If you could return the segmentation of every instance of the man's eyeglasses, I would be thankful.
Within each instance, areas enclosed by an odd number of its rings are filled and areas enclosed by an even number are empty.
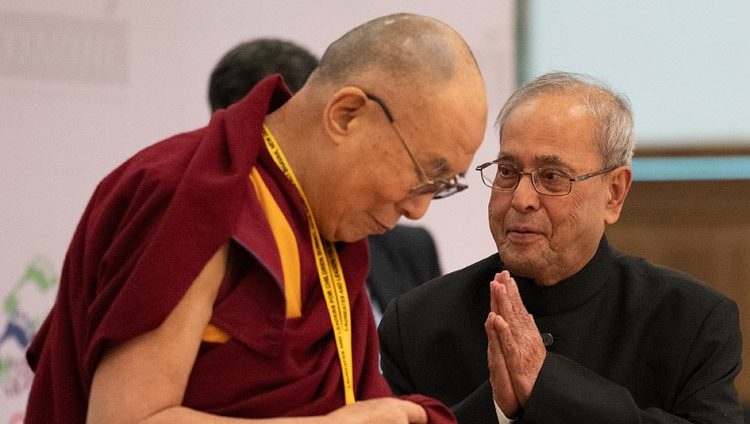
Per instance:
[[[573,178],[568,172],[552,167],[542,167],[535,169],[528,173],[519,170],[513,166],[501,163],[497,160],[477,166],[475,169],[481,173],[483,184],[495,190],[506,191],[512,191],[516,189],[522,176],[526,175],[530,177],[534,189],[540,194],[550,196],[564,196],[570,193],[572,189],[572,183],[582,181],[611,171],[617,167],[612,167],[589,173]]]
[[[368,99],[373,101],[378,104],[383,111],[414,165],[421,183],[410,191],[410,195],[423,195],[432,194],[434,199],[439,199],[447,197],[466,189],[468,185],[459,182],[456,175],[448,181],[440,179],[432,179],[428,178],[410,150],[397,126],[389,109],[386,105],[380,98],[365,92]]]

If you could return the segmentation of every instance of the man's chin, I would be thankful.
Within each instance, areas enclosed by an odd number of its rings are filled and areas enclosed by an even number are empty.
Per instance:
[[[541,260],[541,256],[538,250],[529,252],[519,252],[514,250],[512,251],[500,252],[500,256],[506,269],[508,269],[513,275],[531,278],[545,266]]]

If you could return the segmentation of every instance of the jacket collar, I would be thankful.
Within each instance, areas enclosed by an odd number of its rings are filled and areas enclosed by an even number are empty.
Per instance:
[[[597,251],[591,260],[576,274],[551,286],[537,286],[532,279],[514,276],[527,311],[536,316],[541,316],[561,313],[581,305],[589,300],[602,290],[613,273],[614,267],[614,256],[605,236],[602,236]]]

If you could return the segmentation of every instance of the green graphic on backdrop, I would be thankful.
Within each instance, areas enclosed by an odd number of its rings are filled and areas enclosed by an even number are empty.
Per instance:
[[[37,256],[31,260],[22,276],[15,283],[3,301],[3,314],[7,320],[7,324],[0,337],[0,386],[5,386],[12,378],[14,364],[19,358],[12,356],[8,356],[7,351],[13,349],[1,349],[7,344],[15,343],[17,350],[24,351],[38,330],[46,315],[47,311],[34,311],[29,309],[32,305],[23,303],[24,295],[33,294],[31,295],[45,294],[56,288],[59,282],[59,278],[52,263],[47,259],[41,256]],[[34,300],[26,300],[31,303]]]

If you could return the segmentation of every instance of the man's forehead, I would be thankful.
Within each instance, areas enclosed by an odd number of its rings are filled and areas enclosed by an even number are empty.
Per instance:
[[[585,98],[578,93],[572,92],[541,92],[521,102],[508,114],[506,125],[511,126],[515,124],[524,126],[524,121],[529,119],[544,120],[551,125],[559,124],[563,127],[571,123],[595,127],[596,123],[591,109]]]
[[[557,166],[570,168],[572,169],[592,163],[598,163],[601,159],[601,155],[595,142],[573,145],[562,145],[545,143],[530,141],[518,144],[514,143],[505,143],[500,145],[500,150],[497,159],[509,162],[521,166],[532,166],[536,167],[545,166]]]
[[[427,172],[432,172],[434,177],[445,178],[451,177],[457,174],[463,174],[470,165],[471,161],[483,138],[455,126],[455,121],[438,124],[419,134],[423,140],[421,144],[424,148],[424,154],[427,160],[428,167]]]

